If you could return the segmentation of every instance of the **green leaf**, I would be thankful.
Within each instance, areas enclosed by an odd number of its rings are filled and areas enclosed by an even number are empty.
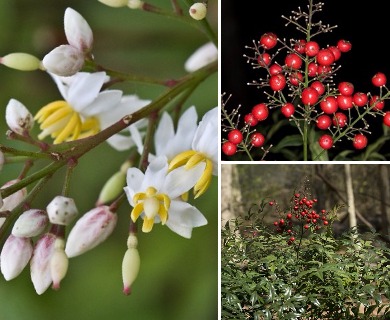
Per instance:
[[[333,159],[333,161],[341,161],[346,160],[349,158],[347,157],[350,153],[351,154],[355,151],[349,150],[345,150],[336,155]]]
[[[361,160],[367,160],[369,159],[371,154],[375,152],[376,154],[386,141],[390,139],[390,136],[382,136],[379,138],[374,142],[369,144],[366,150],[362,156],[364,158]]]
[[[316,132],[313,128],[309,133],[309,148],[311,153],[311,157],[313,160],[320,161],[329,161],[328,152],[321,148],[318,142],[318,140],[321,134],[320,132]]]
[[[275,146],[273,146],[270,150],[270,151],[274,152],[272,153],[279,152],[283,149],[289,147],[293,147],[302,146],[303,142],[302,140],[302,136],[299,134],[296,135],[290,135],[286,136]]]

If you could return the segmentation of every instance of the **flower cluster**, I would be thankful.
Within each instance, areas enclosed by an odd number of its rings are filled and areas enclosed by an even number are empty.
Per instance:
[[[141,267],[141,259],[138,250],[138,225],[142,219],[142,232],[148,233],[152,231],[155,224],[165,225],[181,237],[191,238],[193,229],[208,224],[206,217],[192,204],[207,191],[218,171],[218,107],[207,108],[199,122],[197,109],[194,105],[183,106],[192,91],[205,79],[217,70],[217,47],[206,21],[207,7],[202,2],[189,7],[188,17],[180,17],[153,7],[140,1],[106,1],[99,1],[111,7],[128,7],[167,15],[192,24],[200,19],[210,35],[210,41],[195,51],[185,62],[183,68],[186,73],[181,79],[159,80],[136,76],[110,70],[96,63],[92,54],[94,39],[91,27],[79,13],[70,7],[65,10],[64,26],[67,43],[54,48],[41,60],[27,53],[12,53],[0,58],[0,63],[8,67],[25,71],[42,70],[56,83],[61,98],[50,102],[34,113],[16,98],[10,99],[6,107],[5,117],[8,128],[7,137],[15,141],[28,144],[34,151],[0,145],[0,170],[13,161],[24,161],[24,167],[18,177],[5,183],[0,189],[0,236],[6,238],[0,254],[0,264],[1,272],[7,281],[16,278],[29,264],[32,282],[37,293],[41,295],[50,287],[58,289],[68,270],[69,260],[97,247],[113,233],[118,222],[119,207],[123,204],[131,207],[128,220],[129,230],[122,265],[123,291],[128,296]],[[118,157],[128,151],[126,159],[101,189],[94,207],[79,216],[76,197],[69,197],[71,186],[70,179],[81,157],[103,142],[107,142]],[[46,182],[62,167],[67,168],[61,193],[48,202],[46,208],[35,208],[33,202],[38,193],[43,190]],[[160,97],[145,99],[112,87],[116,82],[132,81],[158,84],[167,89]],[[33,163],[51,162],[31,173]]]

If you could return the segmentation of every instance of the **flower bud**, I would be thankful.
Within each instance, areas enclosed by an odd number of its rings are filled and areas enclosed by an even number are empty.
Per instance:
[[[65,243],[64,239],[60,238],[56,238],[54,245],[54,250],[52,255],[50,259],[50,270],[51,276],[53,283],[53,289],[59,289],[61,280],[65,277],[68,269],[68,258],[64,251]]]
[[[128,0],[97,0],[100,2],[108,6],[113,7],[122,7],[127,6],[128,2]]]
[[[46,209],[49,219],[52,224],[65,225],[69,225],[77,215],[78,213],[74,200],[70,198],[62,196],[56,196],[49,204]]]
[[[135,280],[139,272],[140,266],[140,257],[137,248],[138,241],[136,236],[130,233],[128,238],[127,243],[128,248],[125,254],[122,264],[123,291],[125,295],[129,295],[131,292],[131,285]]]
[[[21,135],[28,131],[32,128],[34,123],[34,119],[32,115],[26,107],[20,102],[15,99],[10,99],[6,107],[6,121],[9,128],[13,131]]]
[[[52,281],[51,273],[50,268],[50,259],[52,255],[54,249],[54,245],[56,238],[54,234],[48,233],[40,238],[37,242],[35,246],[33,251],[33,255],[30,263],[31,279],[33,283],[35,289],[38,295],[40,295],[45,292],[50,285]]]
[[[131,9],[142,9],[144,2],[139,0],[129,0],[127,4],[127,6]]]
[[[23,270],[29,261],[32,255],[33,249],[32,243],[29,238],[21,237],[16,237],[11,234],[7,239],[4,244],[1,253],[0,260],[1,264],[0,265],[2,274],[7,281],[11,280],[18,276]]]
[[[33,237],[38,235],[42,233],[47,225],[49,220],[45,211],[38,209],[31,209],[22,213],[16,221],[13,227],[12,232],[13,235],[19,237]]]
[[[109,179],[105,184],[102,189],[100,193],[97,201],[97,205],[101,205],[109,202],[113,200],[119,196],[123,191],[123,189],[126,184],[126,173],[121,171],[119,171],[109,178]]]
[[[3,204],[0,208],[0,211],[11,211],[19,205],[23,200],[27,193],[27,188],[23,188],[19,190],[3,199]],[[3,185],[0,189],[4,189],[20,181],[20,179],[15,179],[9,181]]]
[[[83,53],[76,48],[70,45],[60,45],[47,54],[45,56],[42,61],[43,67],[49,72],[55,74],[59,76],[71,76],[75,74],[83,68],[85,58]]]
[[[188,72],[193,72],[197,70],[218,59],[218,51],[216,46],[211,42],[209,42],[199,48],[189,57],[185,63],[185,70]]]
[[[67,240],[65,252],[69,258],[77,256],[87,251],[92,249],[107,239],[114,229],[117,222],[117,216],[115,213],[111,212],[108,206],[100,206],[91,210],[85,214],[79,219],[70,232]]]
[[[41,62],[39,59],[32,55],[25,53],[11,53],[1,58],[0,59],[0,63],[10,68],[11,68],[22,71],[31,71],[36,70],[41,68]]]
[[[78,12],[73,9],[68,7],[65,11],[64,18],[64,26],[65,34],[69,44],[84,53],[90,52],[92,48],[93,42],[93,34],[91,28],[87,22]]]
[[[190,16],[194,19],[197,20],[201,20],[205,18],[207,14],[207,7],[205,3],[203,3],[197,2],[199,3],[195,3],[190,7],[189,12]]]

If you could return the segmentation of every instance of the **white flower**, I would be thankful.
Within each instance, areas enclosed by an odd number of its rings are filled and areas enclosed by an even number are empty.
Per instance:
[[[117,215],[111,211],[108,206],[99,206],[89,211],[80,218],[70,232],[66,244],[65,252],[69,258],[80,255],[87,251],[92,249],[107,239],[114,229],[117,221]]]
[[[182,166],[188,170],[201,163],[205,163],[205,168],[203,173],[199,180],[194,187],[195,199],[205,192],[211,183],[212,175],[218,175],[218,169],[218,107],[215,107],[207,112],[203,117],[198,126],[192,142],[191,149],[183,152],[175,156],[169,163],[169,169],[173,170]]]
[[[62,77],[51,74],[64,100],[57,101],[50,103],[39,110],[35,117],[38,122],[42,131],[37,138],[42,139],[49,135],[55,139],[54,143],[84,138],[93,135],[97,133],[118,121],[124,116],[137,110],[148,103],[148,101],[138,99],[136,96],[122,97],[122,90],[105,90],[101,91],[103,85],[109,78],[105,72],[88,73],[84,72],[80,72],[70,77]],[[115,143],[115,135],[106,141]]]
[[[10,99],[6,107],[6,121],[9,128],[13,131],[21,135],[25,133],[30,131],[33,126],[34,122],[33,116],[29,111],[22,103],[15,99]]]
[[[129,168],[127,172],[127,185],[124,189],[126,193],[128,200],[133,209],[131,213],[131,217],[134,222],[141,216],[144,220],[142,228],[142,232],[150,232],[154,224],[160,222],[167,225],[171,230],[186,238],[191,238],[192,228],[207,225],[207,220],[198,209],[186,202],[181,201],[179,197],[183,194],[190,190],[199,179],[204,170],[204,164],[201,163],[189,170],[181,167],[168,173],[168,165],[166,157],[162,156],[156,158],[151,161],[144,174],[137,168]]]
[[[208,42],[200,47],[189,57],[185,63],[185,70],[188,72],[193,72],[203,67],[212,62],[216,61],[218,58],[218,50],[214,43],[210,42]]]
[[[0,260],[1,262],[1,271],[6,281],[8,281],[18,276],[23,270],[29,261],[31,257],[33,250],[31,239],[23,237],[16,237],[13,235],[11,233],[5,242],[1,252]]]
[[[62,45],[54,49],[46,55],[42,61],[43,67],[50,72],[62,76],[69,76],[73,75],[83,67],[85,58],[92,50],[93,40],[93,33],[88,23],[78,12],[71,8],[66,8],[64,16],[64,31],[69,45]]]

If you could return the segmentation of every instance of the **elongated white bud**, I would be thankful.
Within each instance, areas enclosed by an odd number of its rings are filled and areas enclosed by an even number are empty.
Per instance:
[[[52,281],[50,266],[50,259],[52,255],[54,249],[54,245],[56,238],[54,234],[48,233],[40,238],[37,242],[34,248],[32,257],[30,265],[31,279],[38,296],[44,293],[50,285]]]
[[[56,196],[49,204],[46,209],[47,209],[47,213],[51,223],[55,224],[64,225],[69,225],[74,219],[78,213],[74,200],[70,198],[62,196]]]
[[[31,54],[23,53],[17,52],[19,53],[11,53],[5,56],[0,58],[0,63],[10,68],[22,71],[33,71],[41,68],[41,61],[37,58]]]
[[[42,61],[43,66],[48,72],[53,73],[59,76],[71,76],[75,74],[82,69],[85,61],[84,55],[81,51],[74,47],[70,45],[60,45],[45,55]]]
[[[142,8],[144,4],[144,2],[140,0],[129,0],[127,4],[127,6],[131,9],[142,9]]]
[[[11,234],[5,242],[1,252],[0,261],[1,271],[6,281],[8,281],[18,276],[23,270],[28,263],[32,255],[33,250],[32,241],[28,238],[20,237],[16,237]]]
[[[133,283],[137,277],[140,269],[140,258],[139,253],[137,249],[138,241],[135,235],[130,233],[127,242],[127,246],[128,248],[125,254],[122,264],[123,291],[125,295],[129,295],[131,292],[131,287]]]
[[[68,258],[64,251],[65,243],[64,239],[60,238],[56,238],[54,245],[54,250],[52,255],[50,259],[50,271],[53,284],[52,287],[56,290],[60,288],[60,282],[65,276],[67,272],[68,268]]]
[[[22,213],[16,221],[13,227],[12,232],[13,235],[19,237],[33,237],[38,235],[42,233],[47,225],[49,220],[45,211],[40,209],[31,209]]]
[[[97,0],[100,2],[108,6],[113,7],[123,7],[127,6],[128,2],[128,0]]]
[[[78,12],[71,8],[66,8],[64,16],[64,26],[65,34],[69,44],[82,52],[86,53],[92,51],[93,39],[93,34],[91,28],[87,22]]]
[[[32,115],[26,107],[22,103],[15,99],[10,99],[6,107],[6,121],[9,128],[13,131],[21,135],[25,133],[30,131],[34,123],[34,119]]]
[[[76,223],[70,232],[67,239],[65,252],[69,258],[77,256],[87,251],[92,249],[107,239],[114,229],[117,222],[117,215],[109,210],[109,206],[100,206],[91,210],[82,216]]]
[[[104,185],[100,193],[96,204],[101,205],[109,202],[112,201],[120,195],[123,191],[123,189],[126,184],[126,173],[121,171],[117,171],[119,172],[114,173]]]

